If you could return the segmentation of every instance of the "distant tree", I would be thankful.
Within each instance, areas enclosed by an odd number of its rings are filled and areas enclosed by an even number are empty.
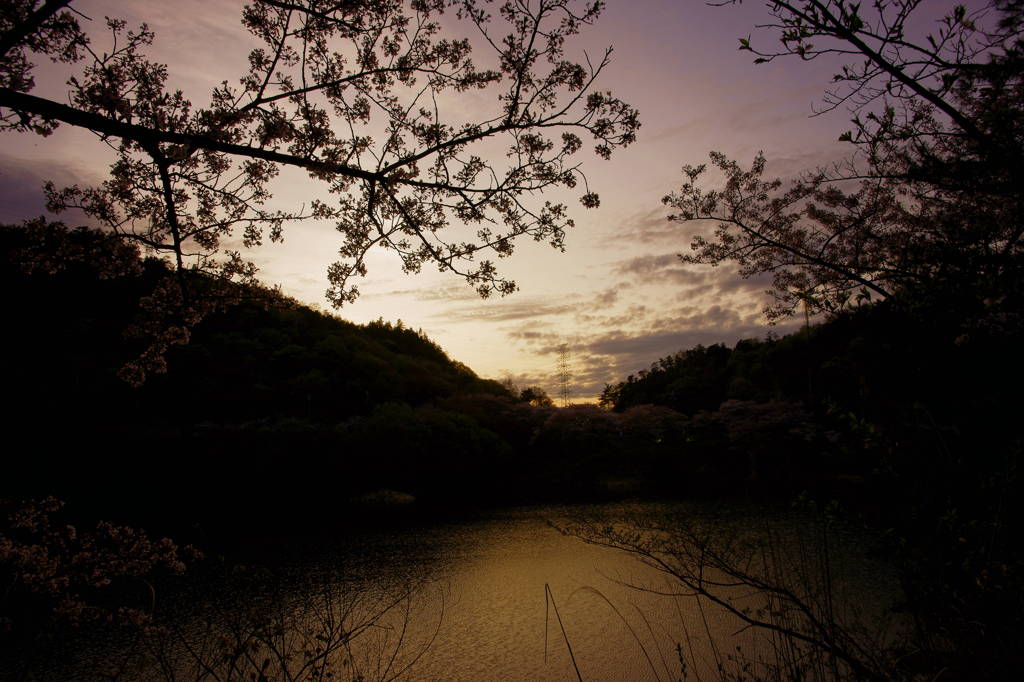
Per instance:
[[[775,303],[765,310],[773,318],[790,314],[802,303],[814,310],[833,310],[856,300],[887,298],[895,293],[970,290],[973,296],[995,295],[1018,282],[1021,275],[1024,195],[1024,38],[1024,5],[1013,0],[991,0],[985,9],[969,12],[961,5],[951,7],[931,34],[915,40],[913,24],[926,6],[916,0],[889,0],[869,6],[840,0],[769,1],[775,21],[762,28],[776,31],[782,46],[775,50],[760,48],[749,38],[741,39],[741,49],[755,52],[758,64],[793,55],[805,60],[837,55],[849,60],[834,77],[835,88],[825,95],[824,108],[848,107],[853,114],[853,128],[840,137],[856,145],[857,153],[846,163],[809,172],[785,188],[780,180],[763,178],[766,161],[759,153],[749,170],[716,152],[710,158],[726,180],[720,190],[701,187],[706,165],[684,167],[685,184],[663,201],[674,210],[671,221],[711,220],[718,223],[713,235],[693,237],[691,253],[681,257],[684,262],[702,264],[737,263],[743,276],[772,272]]]
[[[623,384],[614,384],[606,383],[599,397],[598,402],[599,407],[606,409],[612,409],[619,399],[620,393],[620,388]]]
[[[518,386],[510,375],[505,375],[498,383],[509,395],[514,397],[519,395],[520,391]]]
[[[519,402],[527,403],[536,407],[554,407],[554,402],[542,388],[534,386],[522,389],[518,397]]]
[[[647,370],[643,370],[615,385],[606,385],[599,401],[600,405],[621,412],[632,407],[648,404],[667,406],[687,414],[693,414],[701,410],[714,410],[726,399],[729,376],[730,349],[719,343],[708,347],[701,345],[660,359]]]
[[[108,179],[96,187],[47,185],[48,207],[55,212],[76,207],[126,241],[172,261],[178,273],[150,296],[149,309],[175,319],[171,326],[183,331],[208,312],[209,290],[197,296],[185,274],[203,272],[225,281],[252,279],[257,269],[225,241],[239,235],[244,248],[282,239],[285,223],[302,218],[333,222],[341,235],[340,260],[328,269],[328,297],[336,306],[355,299],[359,292],[351,279],[367,274],[366,254],[377,245],[398,253],[406,272],[418,272],[427,262],[463,277],[483,295],[512,293],[516,284],[500,275],[486,253],[509,257],[516,238],[526,236],[561,249],[573,221],[566,205],[537,199],[546,189],[580,187],[583,206],[598,206],[575,156],[589,136],[601,158],[632,142],[639,126],[636,109],[594,86],[612,51],[581,64],[566,58],[567,41],[598,18],[603,3],[556,0],[501,3],[497,19],[477,0],[361,0],[357,2],[254,0],[242,10],[241,23],[254,41],[247,74],[226,74],[206,105],[197,105],[183,92],[166,90],[169,68],[144,56],[155,35],[145,24],[133,30],[121,19],[107,18],[108,41],[101,41],[66,0],[13,0],[0,8],[0,129],[49,135],[61,123],[90,129],[117,154]],[[321,195],[302,210],[270,210],[271,181],[288,166],[304,170]],[[36,85],[33,60],[41,58],[72,65],[67,103],[30,94]],[[465,116],[460,92],[491,92],[493,108],[475,118]],[[132,380],[159,367],[159,350],[131,370]],[[476,66],[471,38],[490,54],[491,69]],[[450,235],[453,222],[474,227]]]

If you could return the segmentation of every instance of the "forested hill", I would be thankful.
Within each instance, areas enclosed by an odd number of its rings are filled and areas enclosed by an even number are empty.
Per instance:
[[[55,409],[90,410],[103,402],[103,412],[162,423],[203,422],[223,423],[282,417],[335,421],[346,416],[369,413],[375,405],[389,401],[418,404],[463,393],[506,393],[498,383],[479,379],[468,367],[452,360],[423,333],[383,320],[359,326],[257,288],[247,289],[248,299],[210,316],[191,329],[187,343],[171,346],[166,355],[168,373],[150,373],[137,389],[117,377],[119,368],[145,349],[127,330],[139,321],[139,302],[168,271],[160,261],[146,260],[138,272],[109,275],[83,257],[101,236],[89,231],[66,232],[73,260],[26,273],[26,232],[23,228],[3,227],[0,240],[4,284],[12,295],[9,330],[2,341],[14,375],[9,377],[25,401]],[[133,412],[141,404],[147,405],[144,413]]]
[[[1024,337],[1017,317],[1010,318],[1004,309],[988,301],[952,304],[949,296],[930,299],[895,299],[854,308],[781,338],[744,339],[731,348],[721,345],[697,346],[657,360],[647,369],[605,388],[600,402],[619,413],[646,403],[671,408],[691,417],[703,414],[705,419],[756,405],[793,406],[810,413],[821,427],[844,434],[842,441],[865,472],[893,466],[905,467],[908,477],[944,466],[974,472],[988,456],[999,458],[1014,447],[1024,365],[1019,349]]]
[[[749,474],[773,483],[804,479],[812,499],[829,505],[831,515],[855,519],[884,544],[887,558],[898,568],[905,609],[958,653],[941,660],[1005,661],[1012,642],[1020,642],[1024,563],[1019,531],[1024,525],[1024,480],[1021,476],[1021,387],[1024,382],[1024,328],[1019,283],[1008,280],[1000,296],[986,297],[964,282],[943,287],[939,281],[874,304],[857,307],[783,338],[742,341],[732,348],[719,345],[683,350],[604,390],[603,403],[624,416],[648,403],[674,409],[685,415],[686,455],[697,462],[747,464]],[[1011,679],[1013,674],[978,675],[976,679]]]
[[[496,382],[481,379],[420,332],[384,320],[358,326],[257,288],[240,289],[243,301],[211,314],[187,331],[187,343],[170,345],[165,354],[167,372],[148,372],[142,385],[134,387],[117,376],[122,367],[146,351],[152,338],[131,329],[172,326],[174,319],[157,320],[139,304],[170,271],[158,260],[112,262],[106,237],[96,232],[50,226],[46,229],[0,228],[0,271],[8,298],[6,331],[2,338],[6,393],[12,404],[6,416],[12,450],[1,496],[59,493],[70,498],[88,497],[95,503],[111,490],[140,502],[152,495],[219,495],[207,484],[250,486],[268,471],[269,461],[292,459],[297,467],[315,445],[319,454],[340,425],[356,422],[382,409],[413,409],[436,401],[467,395],[508,396],[508,391]],[[317,464],[320,475],[339,476],[339,485],[351,482],[374,453],[349,450]],[[295,478],[290,471],[273,478],[277,483]],[[178,492],[170,491],[169,479],[184,487]]]
[[[897,515],[908,515],[902,522],[921,525],[909,535],[935,533],[937,518],[942,532],[962,541],[985,528],[1019,520],[1024,508],[1006,501],[1019,498],[1020,388],[1024,379],[1023,332],[1019,316],[1003,301],[973,299],[969,291],[956,301],[957,292],[934,291],[932,296],[902,297],[855,308],[782,338],[742,340],[732,348],[721,345],[685,349],[604,390],[602,402],[614,411],[626,413],[640,405],[656,405],[676,410],[687,416],[689,443],[703,445],[706,460],[731,450],[760,462],[760,474],[792,476],[792,472],[817,468],[814,478],[833,474],[858,485],[839,498],[884,517],[877,522],[897,526]],[[788,470],[779,466],[814,432],[823,439],[804,460]]]

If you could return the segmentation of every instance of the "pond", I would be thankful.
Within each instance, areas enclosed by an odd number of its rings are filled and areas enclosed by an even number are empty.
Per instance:
[[[891,571],[865,556],[866,544],[852,532],[834,532],[824,553],[818,527],[796,514],[767,512],[760,508],[645,503],[562,507],[528,507],[489,512],[461,522],[442,522],[353,534],[312,551],[296,551],[272,579],[256,576],[203,588],[195,603],[174,607],[172,633],[133,650],[140,656],[120,674],[123,679],[250,679],[248,674],[226,672],[231,651],[238,670],[266,668],[270,680],[279,658],[289,657],[292,673],[332,672],[335,679],[472,680],[641,680],[718,679],[722,669],[739,671],[750,660],[780,657],[780,643],[705,598],[685,597],[679,580],[621,550],[589,544],[557,530],[583,517],[593,521],[595,533],[631,517],[668,525],[694,523],[739,547],[752,547],[750,540],[770,538],[770,554],[760,550],[729,555],[753,558],[745,569],[758,576],[766,570],[776,579],[808,583],[808,575],[827,575],[835,600],[814,603],[848,625],[855,607],[872,636],[884,636],[880,620],[897,595]],[[747,585],[723,585],[713,590],[754,615],[760,611],[782,624],[795,622],[784,606]],[[712,582],[732,583],[710,564],[705,577]],[[811,603],[818,595],[807,585],[806,600]],[[783,646],[781,656],[802,655]]]

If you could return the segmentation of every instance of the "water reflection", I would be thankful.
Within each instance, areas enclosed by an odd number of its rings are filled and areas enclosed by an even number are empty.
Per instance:
[[[497,512],[468,522],[366,534],[339,542],[314,560],[297,558],[287,570],[287,579],[269,590],[254,581],[223,588],[222,600],[177,621],[163,640],[149,642],[145,664],[136,665],[128,679],[316,679],[330,671],[334,679],[475,680],[634,680],[718,679],[723,669],[740,670],[736,659],[755,658],[780,645],[778,639],[758,639],[758,632],[703,598],[682,597],[679,580],[623,551],[587,544],[554,528],[585,516],[600,527],[637,514],[666,521],[681,514],[743,539],[757,538],[766,522],[762,513],[731,509],[725,514],[689,506],[649,505],[533,508]],[[850,537],[831,550],[834,584],[852,595],[841,602],[874,605],[874,619],[894,597],[885,569],[867,560]],[[800,575],[790,556],[814,557],[797,543],[799,522],[781,517],[772,524],[787,530],[776,543],[778,566]],[[725,593],[753,611],[772,605],[763,594],[739,584]]]
[[[766,520],[763,510],[643,504],[510,510],[467,523],[433,527],[426,531],[384,538],[386,565],[378,564],[371,578],[378,583],[392,575],[404,579],[414,571],[430,572],[450,588],[440,635],[412,671],[409,679],[450,680],[578,679],[565,640],[570,644],[584,680],[667,680],[687,675],[717,678],[720,665],[735,665],[727,659],[757,657],[765,645],[744,622],[704,601],[663,596],[680,592],[678,581],[624,552],[586,544],[553,528],[549,521],[563,525],[582,516],[607,524],[628,517],[644,517],[671,523],[680,516],[700,519],[721,534],[732,533],[737,542],[752,543],[770,527],[776,528],[774,545],[778,566],[802,581],[819,567],[800,564],[819,556],[807,546],[815,533],[787,514]],[[866,620],[873,623],[895,597],[890,576],[880,565],[865,559],[856,538],[847,537],[830,549],[835,594],[853,594],[834,604],[872,606]],[[767,605],[762,595],[741,585],[728,594],[753,610]],[[564,636],[545,597],[547,585],[564,624]],[[342,549],[335,557],[341,566],[352,549]]]

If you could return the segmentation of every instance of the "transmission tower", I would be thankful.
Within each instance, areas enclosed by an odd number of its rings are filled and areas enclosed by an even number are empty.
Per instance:
[[[569,405],[570,389],[569,352],[569,348],[568,344],[564,343],[559,345],[558,350],[558,356],[557,373],[560,390],[560,394],[563,408]]]

